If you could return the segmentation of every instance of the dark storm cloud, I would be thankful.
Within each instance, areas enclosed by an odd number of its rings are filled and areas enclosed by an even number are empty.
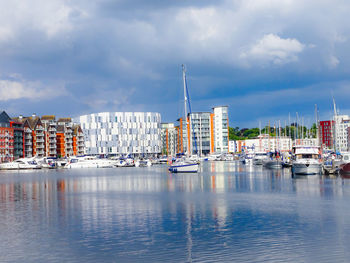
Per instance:
[[[346,88],[349,81],[350,58],[348,37],[350,32],[350,23],[348,15],[350,5],[345,1],[280,1],[274,0],[246,1],[82,1],[34,0],[30,3],[15,1],[0,1],[0,92],[7,94],[2,100],[3,107],[16,114],[20,111],[51,113],[74,116],[91,112],[115,110],[149,110],[161,112],[164,121],[174,121],[178,116],[182,96],[181,63],[187,64],[188,80],[194,110],[207,111],[216,105],[227,104],[230,108],[230,123],[237,125],[249,125],[259,119],[278,117],[294,111],[309,113],[315,103],[327,105],[332,91],[344,110],[349,108],[343,98],[350,95],[350,91]],[[36,93],[38,96],[24,95],[29,92]]]

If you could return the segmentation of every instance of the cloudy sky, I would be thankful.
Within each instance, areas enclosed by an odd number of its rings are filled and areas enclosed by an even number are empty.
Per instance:
[[[0,0],[0,106],[11,115],[52,114],[59,116],[74,116],[103,111],[155,111],[161,113],[163,121],[175,121],[182,112],[182,81],[181,64],[186,64],[193,111],[210,111],[212,106],[229,105],[230,126],[250,127],[257,126],[260,120],[264,126],[269,120],[287,120],[289,112],[293,118],[296,112],[305,117],[305,123],[313,121],[315,103],[319,105],[321,119],[330,118],[333,94],[341,113],[350,113],[350,2],[346,0],[214,0],[178,0],[174,1],[154,0],[49,0],[10,0]]]

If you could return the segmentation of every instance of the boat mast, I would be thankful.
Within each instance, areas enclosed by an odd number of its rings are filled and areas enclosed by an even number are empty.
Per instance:
[[[334,115],[334,143],[333,141],[334,145],[334,150],[336,153],[337,148],[336,143],[336,136],[337,120],[337,113],[335,100],[333,96],[331,97],[333,97],[333,101]]]
[[[187,155],[189,155],[190,139],[190,134],[188,133],[188,129],[187,127],[189,123],[188,124],[187,113],[187,100],[188,100],[187,96],[186,77],[186,71],[185,66],[186,65],[182,64],[183,77],[183,81],[184,97],[184,111],[185,117],[184,115],[186,125],[185,128],[187,135]]]

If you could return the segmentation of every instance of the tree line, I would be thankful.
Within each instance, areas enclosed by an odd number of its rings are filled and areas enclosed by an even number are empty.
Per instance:
[[[281,128],[276,127],[272,127],[266,126],[260,130],[259,128],[244,128],[240,129],[239,127],[229,127],[229,140],[241,140],[250,139],[258,137],[260,133],[263,134],[270,134],[271,137],[280,136],[288,136],[292,138],[316,138],[317,128],[315,123],[309,128],[305,126],[300,126],[293,122],[290,126],[280,127]]]

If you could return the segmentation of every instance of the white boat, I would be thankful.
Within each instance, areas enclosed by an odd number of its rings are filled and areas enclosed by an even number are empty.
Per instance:
[[[115,167],[115,161],[107,159],[100,159],[93,157],[87,156],[85,157],[72,157],[69,161],[69,162],[63,167],[68,169],[81,168],[111,168]]]
[[[35,158],[36,163],[42,167],[42,168],[53,169],[58,167],[58,166],[55,160],[51,158],[44,157],[42,158]]]
[[[135,167],[148,167],[152,166],[152,164],[151,160],[147,159],[145,160],[136,160],[134,163]]]
[[[221,159],[222,154],[220,153],[213,153],[209,155],[208,158],[209,161],[220,161]]]
[[[177,173],[197,173],[199,168],[199,164],[197,163],[187,161],[183,160],[177,160],[179,161],[175,161],[171,166],[170,164],[169,168],[168,168],[170,172]]]
[[[175,162],[169,165],[168,169],[169,171],[174,173],[185,172],[191,172],[195,173],[198,172],[199,164],[199,157],[197,156],[189,156],[190,154],[191,153],[187,152],[187,158],[185,159],[179,159]],[[186,74],[184,65],[182,65],[183,73],[183,79],[184,99],[184,114],[185,112],[184,118],[187,122],[188,121],[187,114],[187,102],[191,113],[191,110],[189,102],[187,95],[189,93],[187,87],[186,78]],[[189,131],[187,135],[189,138],[190,136]]]
[[[253,164],[253,160],[254,154],[252,153],[245,153],[240,156],[240,160],[243,164],[248,165],[249,165]]]
[[[253,164],[256,165],[263,165],[264,161],[268,159],[268,156],[266,152],[255,152],[253,160]]]
[[[283,164],[281,160],[279,159],[273,159],[271,160],[267,160],[263,162],[264,167],[268,168],[269,169],[281,169],[283,166]]]
[[[311,175],[320,174],[322,169],[321,170],[322,166],[320,152],[320,148],[316,146],[294,146],[293,149],[293,153],[294,155],[292,165],[292,174],[295,175]]]
[[[35,162],[34,158],[21,158],[11,162],[5,163],[1,163],[0,165],[0,169],[3,170],[12,170],[31,169],[41,169],[41,166]]]

